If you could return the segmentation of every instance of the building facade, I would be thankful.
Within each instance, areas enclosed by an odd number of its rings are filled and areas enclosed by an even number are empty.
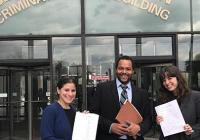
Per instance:
[[[191,88],[196,90],[200,90],[200,15],[199,13],[200,1],[193,0],[100,0],[0,0],[0,139],[25,140],[35,140],[40,139],[39,129],[42,112],[45,107],[56,100],[56,90],[55,86],[57,81],[60,76],[67,76],[75,78],[78,86],[77,97],[74,103],[75,107],[79,110],[87,109],[90,104],[96,85],[101,82],[115,79],[115,70],[114,63],[117,57],[121,55],[130,55],[135,61],[135,65],[134,74],[132,78],[136,86],[146,89],[149,93],[149,97],[152,101],[152,110],[158,94],[159,85],[158,74],[161,68],[168,65],[176,65],[179,67]]]

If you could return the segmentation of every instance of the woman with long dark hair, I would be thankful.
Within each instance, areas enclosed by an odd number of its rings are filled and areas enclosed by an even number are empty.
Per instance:
[[[180,133],[164,137],[162,133],[161,132],[160,140],[200,140],[200,92],[190,90],[187,84],[187,83],[179,70],[176,66],[168,66],[163,69],[160,74],[160,79],[161,85],[160,94],[158,100],[158,104],[161,104],[166,103],[175,99],[177,100],[184,119],[186,123],[183,127],[185,131]],[[164,119],[166,119],[161,116],[157,116],[156,120],[159,125]]]

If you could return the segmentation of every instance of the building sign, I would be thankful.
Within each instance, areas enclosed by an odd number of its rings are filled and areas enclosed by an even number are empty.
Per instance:
[[[156,16],[161,18],[163,20],[167,20],[170,14],[170,10],[166,8],[168,6],[172,4],[173,0],[154,0],[158,2],[152,2],[149,0],[117,0],[125,4],[130,5],[139,9],[144,10],[147,12],[152,14]],[[158,4],[162,3],[167,6],[165,7],[161,6]]]
[[[11,17],[29,8],[33,6],[35,6],[42,3],[48,1],[46,0],[16,0],[13,2],[10,1],[12,0],[0,0],[0,24],[2,24],[6,22],[6,20],[7,20]]]

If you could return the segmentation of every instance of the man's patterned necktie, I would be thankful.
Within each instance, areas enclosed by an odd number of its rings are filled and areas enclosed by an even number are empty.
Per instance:
[[[129,88],[125,85],[121,84],[120,87],[121,85],[122,90],[120,98],[120,105],[123,105],[126,99],[128,99],[127,93],[126,89]]]

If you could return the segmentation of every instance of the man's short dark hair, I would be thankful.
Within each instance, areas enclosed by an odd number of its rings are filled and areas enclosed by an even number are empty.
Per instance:
[[[132,58],[132,57],[125,55],[124,56],[120,56],[116,61],[115,66],[116,70],[118,66],[120,60],[130,60],[132,64],[132,68],[134,69],[134,62]]]

